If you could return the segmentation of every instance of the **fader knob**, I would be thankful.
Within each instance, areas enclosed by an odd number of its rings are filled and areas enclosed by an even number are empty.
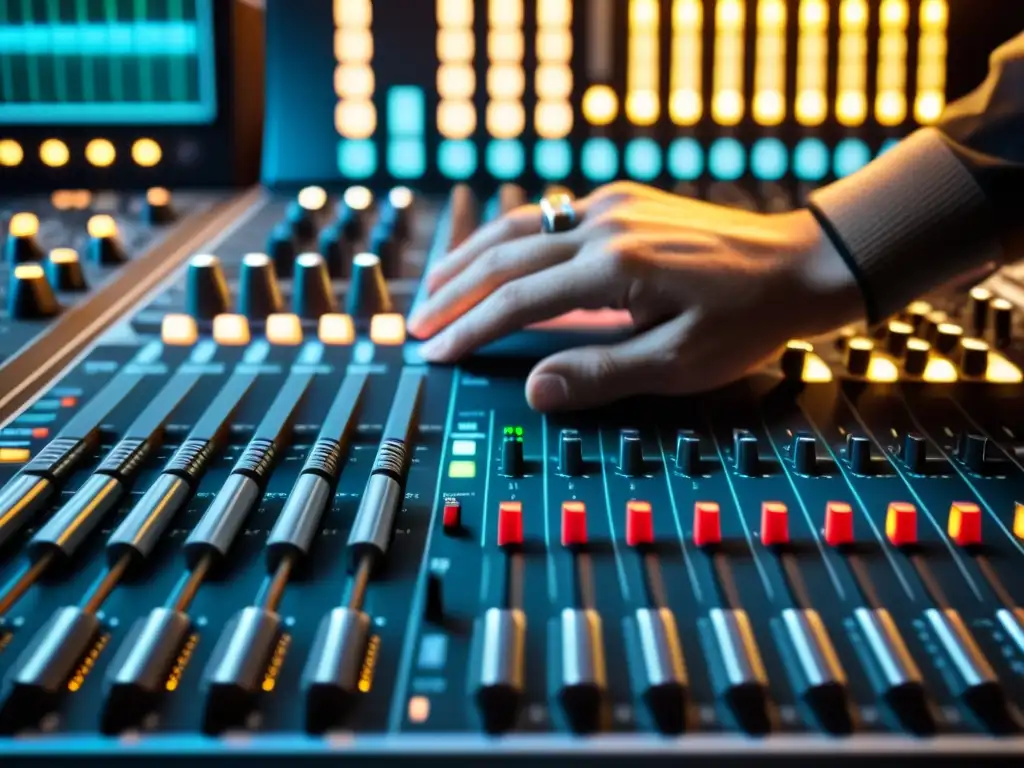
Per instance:
[[[904,361],[904,369],[907,374],[914,376],[919,376],[924,374],[928,363],[931,346],[928,342],[921,339],[914,338],[908,341]]]
[[[373,196],[369,189],[363,186],[354,186],[348,188],[343,195],[337,223],[347,240],[354,243],[362,240],[366,234],[366,221],[367,215],[373,203]]]
[[[8,234],[5,244],[5,261],[12,266],[22,263],[39,261],[41,252],[36,242],[36,237],[39,227],[39,220],[35,214],[27,212],[22,212],[12,215],[8,227]]]
[[[318,245],[318,249],[327,264],[329,275],[333,278],[341,278],[347,275],[348,267],[354,254],[354,245],[352,241],[347,239],[341,226],[336,222],[324,228],[321,232]]]
[[[280,223],[273,228],[268,238],[266,251],[273,262],[276,274],[280,277],[287,278],[292,276],[294,269],[294,263],[296,256],[296,249],[290,227],[285,223]]]
[[[318,219],[327,205],[327,193],[322,187],[310,186],[300,190],[296,198],[290,202],[286,210],[286,220],[293,236],[301,241],[307,241],[315,237],[317,229]]]
[[[154,187],[147,190],[142,213],[143,220],[150,225],[159,225],[168,223],[174,220],[175,212],[171,203],[171,194],[165,187]]]
[[[268,315],[281,312],[283,303],[273,264],[269,256],[263,253],[248,253],[242,259],[239,282],[238,311],[249,319],[265,319]]]
[[[888,326],[888,330],[886,342],[887,351],[894,357],[899,358],[903,357],[906,351],[908,342],[914,332],[913,326],[908,323],[900,321],[891,321]]]
[[[321,315],[336,311],[336,305],[326,264],[322,256],[317,253],[303,253],[297,257],[293,282],[292,305],[293,312],[302,318],[318,319]]]
[[[816,440],[812,435],[798,434],[793,438],[792,449],[792,458],[794,466],[796,472],[806,475],[811,475],[815,474],[817,467]]]
[[[733,436],[733,443],[735,467],[740,474],[753,476],[759,473],[760,465],[758,443],[757,437],[748,431],[744,430],[735,430]]]
[[[700,439],[698,435],[690,430],[680,430],[677,435],[675,459],[677,471],[686,476],[692,477],[700,474],[701,468]]]
[[[941,323],[936,328],[934,345],[939,352],[945,355],[951,354],[957,347],[963,337],[963,330],[961,326],[951,323]]]
[[[60,292],[78,292],[86,290],[87,286],[78,253],[74,249],[68,248],[58,248],[50,251],[45,266],[48,280],[52,288]]]
[[[872,460],[871,449],[871,441],[864,436],[849,434],[846,441],[846,458],[851,470],[856,474],[867,475],[871,473]]]
[[[381,216],[382,220],[387,221],[395,238],[401,242],[409,239],[412,226],[413,202],[413,192],[407,187],[399,186],[391,189],[388,194],[387,204]]]
[[[633,429],[621,429],[619,439],[620,471],[627,476],[638,476],[644,474],[644,460],[642,443],[639,430]]]
[[[973,472],[977,474],[983,473],[987,463],[988,445],[989,441],[986,436],[977,434],[962,434],[958,442],[957,454],[961,461]]]
[[[971,329],[973,334],[979,336],[983,335],[986,329],[988,319],[990,303],[993,297],[991,291],[982,287],[974,287],[969,293],[968,313],[971,324]]]
[[[87,223],[87,231],[89,238],[87,253],[89,261],[103,265],[112,265],[122,263],[126,257],[118,238],[118,227],[112,216],[105,214],[98,214],[91,217]]]
[[[41,266],[37,264],[21,264],[13,268],[11,275],[7,298],[7,310],[11,318],[22,320],[40,319],[56,315],[60,308],[53,291]]]
[[[368,246],[370,251],[379,255],[385,276],[390,278],[399,277],[400,271],[402,241],[396,237],[389,223],[381,220],[373,229],[370,235]]]
[[[393,307],[379,257],[370,253],[363,253],[355,256],[352,262],[352,273],[346,303],[346,312],[354,318],[367,319],[376,314],[391,312]]]
[[[970,338],[964,338],[961,342],[959,357],[959,365],[962,374],[969,377],[979,377],[984,376],[988,368],[989,354],[989,345],[980,339]]]
[[[578,476],[583,474],[582,440],[577,429],[563,429],[559,436],[559,470],[562,474],[570,476]]]
[[[510,477],[520,477],[523,473],[523,437],[511,428],[506,428],[502,443],[501,458],[501,474]]]
[[[227,311],[229,304],[229,292],[218,257],[211,254],[198,254],[189,261],[186,280],[186,313],[197,319],[211,319],[217,315]]]
[[[908,470],[916,474],[923,474],[927,465],[928,458],[927,453],[927,442],[923,435],[915,433],[909,433],[905,436],[901,451],[901,457]]]
[[[851,375],[858,376],[863,376],[867,374],[869,368],[874,347],[873,341],[864,337],[857,337],[850,340],[847,346],[846,363],[847,370]]]
[[[994,346],[999,349],[1008,347],[1012,340],[1013,305],[1008,301],[1000,298],[992,301],[990,305],[990,316]]]

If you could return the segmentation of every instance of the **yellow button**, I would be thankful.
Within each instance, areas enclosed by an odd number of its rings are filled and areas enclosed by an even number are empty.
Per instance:
[[[303,338],[301,322],[297,315],[289,313],[276,313],[268,316],[266,322],[266,334],[267,340],[274,344],[294,346],[300,344]]]
[[[29,212],[21,212],[13,215],[10,220],[9,225],[9,232],[12,237],[33,237],[38,233],[39,223],[38,217],[34,214]]]
[[[1013,527],[1013,534],[1019,539],[1024,540],[1024,504],[1018,503],[1015,506],[1015,513]]]
[[[107,214],[98,214],[90,217],[87,223],[87,231],[90,237],[96,239],[110,238],[116,236],[117,232],[117,225],[113,217]]]
[[[321,342],[332,345],[350,345],[354,343],[355,331],[352,317],[346,314],[328,313],[321,316],[319,320],[318,335]]]
[[[164,344],[175,346],[190,346],[196,343],[198,336],[198,329],[195,319],[188,315],[182,314],[168,314],[163,319],[161,329],[161,338]]]
[[[385,345],[399,345],[404,343],[406,338],[406,331],[404,317],[400,314],[392,313],[374,315],[371,320],[370,331],[371,340],[376,344]]]
[[[249,343],[250,335],[248,321],[245,316],[238,314],[219,314],[214,317],[212,326],[214,340],[219,344],[226,346],[241,346]]]
[[[475,461],[465,460],[458,460],[450,462],[448,474],[450,478],[461,479],[470,479],[475,477],[476,473],[476,465]]]
[[[31,455],[30,450],[26,448],[0,448],[0,463],[25,463],[30,459]]]

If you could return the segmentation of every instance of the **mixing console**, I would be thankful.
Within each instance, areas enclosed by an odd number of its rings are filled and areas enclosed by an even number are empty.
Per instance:
[[[240,192],[180,189],[189,172],[179,152],[164,169],[95,165],[87,152],[47,178],[0,139],[0,165],[48,187],[118,188],[4,199],[0,335],[0,750],[8,759],[69,757],[442,759],[818,761],[897,757],[956,764],[986,756],[1014,760],[1024,749],[1024,503],[1018,492],[1024,479],[1024,273],[1009,267],[981,284],[922,298],[881,324],[791,341],[770,366],[722,390],[686,398],[638,398],[593,411],[543,415],[529,409],[522,392],[531,363],[559,347],[630,332],[619,315],[575,313],[498,340],[457,366],[427,366],[405,327],[425,269],[486,222],[561,185],[581,195],[600,182],[629,177],[748,210],[789,211],[815,186],[851,172],[983,77],[986,55],[1024,21],[1019,7],[923,0],[692,0],[268,2],[264,187]],[[86,136],[131,137],[152,129],[169,148],[198,137],[218,183],[235,180],[236,150],[252,140],[239,78],[257,35],[251,3],[157,2],[103,7],[121,27],[91,16],[57,19],[42,95],[17,85],[18,110],[35,115],[57,95],[59,62],[100,38],[122,45],[125,67],[210,66],[197,37],[212,20],[217,120],[165,125],[139,91],[116,107],[97,98],[97,121],[55,122],[74,155]],[[0,3],[0,61],[38,61],[48,3]],[[206,109],[197,69],[171,111],[199,121]],[[35,148],[52,130],[18,123],[10,141]],[[161,40],[150,57],[136,55],[135,39]],[[36,25],[17,45],[10,26]],[[138,124],[101,123],[126,113]]]

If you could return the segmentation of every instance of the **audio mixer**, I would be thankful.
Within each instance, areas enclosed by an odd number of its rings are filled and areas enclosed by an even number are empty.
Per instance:
[[[266,105],[261,187],[238,191],[237,161],[215,149],[245,144],[244,88],[217,89],[218,122],[205,124],[202,76],[148,126],[172,144],[193,129],[226,164],[220,176],[183,190],[182,168],[110,178],[87,157],[78,171],[44,197],[10,196],[7,240],[11,353],[31,375],[0,370],[11,397],[0,426],[0,747],[9,758],[151,758],[612,761],[851,761],[895,757],[940,763],[1016,758],[1024,748],[1024,591],[1017,576],[1024,551],[1024,427],[1016,407],[1024,393],[1024,274],[1012,267],[963,290],[922,297],[883,323],[790,342],[771,365],[722,390],[695,396],[637,398],[592,411],[542,415],[528,408],[522,390],[531,364],[552,350],[631,329],[580,313],[500,339],[456,366],[427,365],[404,327],[425,270],[489,219],[555,191],[583,195],[599,184],[630,179],[753,210],[791,210],[813,187],[851,173],[983,78],[988,52],[1024,25],[1024,10],[993,2],[858,0],[325,1],[265,3]],[[212,4],[161,2],[162,22],[93,20],[50,38],[50,48],[139,35],[163,54],[213,61],[218,85],[251,68],[264,33],[247,2],[213,24],[212,60],[193,39]],[[77,153],[100,131],[84,110],[63,141]],[[105,267],[103,227],[113,215],[126,264]],[[0,60],[35,52],[0,25]],[[137,122],[154,113],[132,103],[107,114]],[[22,147],[51,135],[37,125],[11,136]],[[90,331],[71,321],[80,303],[95,312]],[[90,289],[71,298],[76,273]]]

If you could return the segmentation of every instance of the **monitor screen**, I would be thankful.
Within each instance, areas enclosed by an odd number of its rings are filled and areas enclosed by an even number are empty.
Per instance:
[[[213,122],[217,112],[214,54],[213,0],[0,0],[0,125],[143,124],[201,124]]]

